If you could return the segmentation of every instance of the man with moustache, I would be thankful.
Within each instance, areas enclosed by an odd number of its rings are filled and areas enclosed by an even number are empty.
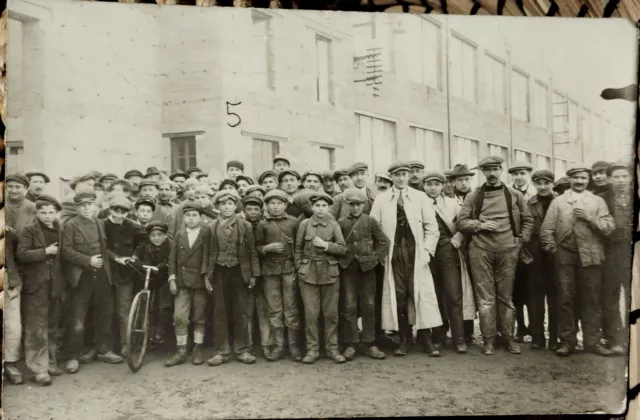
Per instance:
[[[420,162],[416,160],[411,160],[406,163],[408,163],[411,171],[409,181],[409,186],[420,191],[423,191],[422,179],[424,172],[425,166]]]
[[[573,353],[577,343],[575,318],[575,294],[577,288],[580,294],[580,307],[584,346],[586,351],[603,356],[609,356],[614,353],[601,344],[603,275],[602,270],[605,260],[604,237],[610,234],[615,228],[614,220],[610,214],[605,201],[587,190],[591,169],[586,167],[579,166],[568,169],[567,174],[571,183],[571,189],[552,201],[541,228],[540,237],[543,249],[555,255],[557,266],[557,274],[560,347],[555,351],[558,356],[566,357]]]
[[[28,200],[34,203],[38,197],[44,193],[44,189],[46,185],[50,183],[50,179],[45,173],[41,172],[30,172],[25,175],[29,181],[29,187],[25,197]]]
[[[469,248],[469,259],[480,318],[480,325],[484,343],[484,355],[491,355],[495,353],[496,337],[500,334],[501,342],[511,354],[521,354],[521,349],[513,338],[514,314],[514,307],[512,299],[516,268],[522,246],[528,242],[533,225],[533,220],[522,194],[500,181],[503,159],[497,156],[488,156],[480,161],[478,165],[487,181],[479,188],[467,195],[458,217],[457,228],[462,232],[472,236]]]
[[[366,184],[368,173],[368,165],[364,162],[355,162],[348,170],[348,174],[353,183],[353,187],[361,191],[367,199],[364,203],[363,213],[369,215],[376,195]],[[336,220],[349,216],[350,208],[349,204],[344,201],[344,194],[341,193],[334,198],[334,202],[332,206],[330,206],[330,212]]]
[[[322,171],[323,184],[323,188],[325,192],[333,198],[334,197],[341,193],[336,188],[336,184],[333,178],[333,171]]]
[[[376,173],[375,176],[375,181],[376,187],[378,194],[386,191],[393,186],[393,182],[390,175],[386,173]]]

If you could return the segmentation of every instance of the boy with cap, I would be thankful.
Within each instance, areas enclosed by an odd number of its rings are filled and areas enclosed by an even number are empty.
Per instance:
[[[533,218],[533,229],[530,241],[526,246],[532,258],[532,262],[527,266],[529,302],[528,306],[529,324],[532,338],[531,349],[544,349],[546,344],[544,327],[545,313],[545,296],[548,309],[548,315],[549,349],[553,351],[557,350],[558,344],[558,319],[554,256],[543,250],[540,240],[540,230],[550,205],[554,198],[552,189],[555,177],[552,171],[546,170],[539,170],[534,172],[531,178],[538,193],[530,198],[527,204]]]
[[[146,265],[158,267],[158,272],[152,272],[150,286],[153,295],[150,321],[151,341],[158,344],[164,343],[164,338],[166,329],[170,324],[172,315],[173,301],[169,288],[168,277],[168,267],[169,257],[172,247],[172,241],[168,237],[168,224],[158,221],[151,221],[145,228],[146,232],[148,236],[148,240],[140,242],[136,248],[133,255],[133,261],[138,265]]]
[[[213,205],[212,198],[214,195],[213,191],[206,185],[199,185],[195,190],[194,200],[197,204],[202,210],[202,216],[204,224],[210,224],[217,216],[218,212]]]
[[[580,294],[580,311],[584,345],[584,350],[603,356],[611,356],[613,352],[601,344],[603,275],[602,270],[605,260],[604,238],[615,229],[615,224],[604,200],[586,190],[589,182],[590,168],[579,166],[568,169],[567,174],[571,183],[571,189],[551,202],[540,231],[540,239],[543,249],[550,253],[555,254],[557,275],[558,311],[558,331],[561,344],[556,351],[556,355],[565,357],[570,355],[576,347],[575,300],[576,288]]]
[[[591,172],[591,178],[589,188],[590,191],[595,194],[601,194],[606,192],[611,189],[611,184],[609,180],[609,175],[610,163],[603,161],[597,161],[592,165]]]
[[[149,222],[153,219],[156,207],[154,202],[148,199],[141,198],[134,204],[135,210],[135,221],[137,221],[141,227],[145,228]]]
[[[274,171],[276,175],[279,175],[279,173],[285,170],[290,168],[290,160],[282,155],[276,155],[273,161]]]
[[[59,246],[60,240],[60,230],[56,217],[61,208],[56,199],[41,193],[36,200],[37,220],[20,231],[17,258],[21,265],[23,285],[22,292],[22,301],[24,316],[24,336],[25,356],[27,368],[35,375],[35,381],[38,385],[45,386],[51,384],[51,376],[59,376],[62,372],[57,365],[57,336],[59,324],[61,299],[65,286],[60,264]]]
[[[202,346],[204,337],[206,300],[205,287],[206,265],[209,254],[209,230],[201,224],[201,208],[188,202],[182,206],[184,226],[177,230],[169,257],[169,289],[174,298],[174,324],[177,349],[176,353],[165,362],[165,367],[172,367],[187,362],[187,348],[188,330],[190,319],[193,326],[193,337],[194,343],[192,364],[197,365],[203,364]]]
[[[269,360],[274,361],[282,358],[284,347],[284,328],[287,328],[290,356],[293,361],[298,362],[302,359],[298,342],[298,334],[300,327],[300,318],[298,298],[299,289],[296,282],[294,258],[295,240],[299,222],[295,217],[286,214],[285,210],[289,202],[287,194],[280,190],[272,190],[266,194],[265,199],[267,210],[264,220],[260,222],[255,230],[255,236],[256,250],[260,256],[261,272],[263,279],[263,290],[267,303],[271,337],[274,341],[274,347],[270,353]]]
[[[238,176],[244,174],[244,164],[241,162],[236,160],[232,160],[228,162],[227,163],[226,168],[226,172],[227,178],[235,181]]]
[[[303,185],[305,189],[316,191],[320,191],[322,187],[323,183],[323,179],[322,174],[316,171],[307,171],[303,174],[302,181]]]
[[[266,192],[265,188],[260,185],[250,185],[245,191],[245,197],[250,197],[250,196],[259,198],[260,200],[264,200],[264,197],[267,191]]]
[[[375,198],[375,193],[366,185],[366,181],[368,174],[368,165],[363,162],[357,162],[348,169],[348,174],[352,181],[353,187],[361,191],[367,199],[364,204],[364,213],[369,214]],[[336,220],[349,216],[350,212],[350,206],[344,202],[344,194],[340,194],[335,197],[334,202],[330,209],[330,212]]]
[[[97,346],[98,358],[105,363],[120,363],[124,359],[112,352],[113,291],[112,287],[113,283],[110,253],[107,244],[104,220],[94,218],[96,196],[93,190],[80,190],[75,194],[74,199],[78,212],[76,216],[66,222],[62,229],[62,250],[61,255],[68,271],[65,276],[68,282],[71,317],[68,345],[68,359],[65,371],[72,374],[79,370],[78,361],[82,355],[85,319],[90,308],[92,309],[95,338]]]
[[[456,164],[452,170],[449,176],[454,182],[454,195],[461,207],[462,206],[467,195],[471,192],[472,186],[472,178],[476,174],[470,170],[467,165],[463,164]]]
[[[262,186],[265,190],[265,193],[275,189],[277,189],[278,185],[277,176],[275,172],[271,170],[267,170],[260,175],[258,179],[258,184]]]
[[[35,201],[40,195],[44,193],[44,189],[49,182],[50,182],[50,178],[46,174],[42,172],[30,172],[25,175],[29,181],[28,191],[26,195],[26,199],[30,201],[35,203]]]
[[[208,291],[213,294],[214,319],[214,356],[206,362],[211,366],[218,366],[228,361],[230,350],[230,339],[228,331],[231,323],[233,330],[234,352],[238,360],[246,364],[255,363],[256,359],[250,352],[249,329],[250,312],[253,308],[250,304],[250,295],[260,274],[260,268],[255,246],[251,224],[236,213],[239,196],[235,191],[220,190],[213,198],[220,211],[220,216],[208,227],[209,237],[207,260],[203,266],[205,274],[205,285]]]
[[[339,295],[340,287],[338,257],[343,255],[348,251],[340,227],[336,221],[328,217],[329,206],[334,203],[332,198],[323,192],[315,192],[310,197],[314,214],[311,218],[306,219],[301,222],[297,232],[295,244],[295,264],[300,282],[299,285],[304,307],[306,328],[307,353],[301,362],[312,365],[319,358],[318,329],[318,323],[321,313],[324,324],[325,342],[325,349],[330,357],[337,363],[343,363],[347,360],[338,352],[338,327]]]
[[[343,329],[343,340],[346,346],[343,356],[348,360],[354,360],[359,342],[367,348],[366,355],[374,359],[384,359],[386,355],[375,346],[376,296],[376,281],[374,268],[379,264],[383,264],[389,249],[389,241],[376,220],[363,212],[367,197],[359,188],[346,189],[342,194],[344,201],[350,208],[349,215],[338,220],[339,225],[347,246],[347,253],[338,260],[341,269],[341,294],[342,298],[341,313]],[[358,307],[362,318],[362,339],[359,338],[357,321]]]
[[[142,180],[143,179],[143,175],[141,171],[137,170],[133,169],[135,170],[130,170],[125,173],[123,178],[129,182],[132,186],[133,187],[137,189],[137,188],[139,184]]]
[[[158,194],[158,184],[156,180],[144,178],[138,185],[139,191],[139,197],[141,198],[155,201]]]

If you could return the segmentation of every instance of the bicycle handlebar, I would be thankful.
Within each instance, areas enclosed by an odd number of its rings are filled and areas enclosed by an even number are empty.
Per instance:
[[[143,268],[148,271],[157,272],[158,272],[158,268],[154,266],[151,266],[143,265]]]

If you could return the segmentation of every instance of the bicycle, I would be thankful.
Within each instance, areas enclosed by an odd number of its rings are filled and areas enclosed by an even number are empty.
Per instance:
[[[141,368],[147,347],[149,335],[148,331],[151,303],[153,297],[149,288],[149,284],[151,273],[159,271],[157,267],[144,265],[142,266],[146,273],[143,289],[137,293],[133,300],[129,315],[127,327],[127,363],[132,372],[136,372]]]

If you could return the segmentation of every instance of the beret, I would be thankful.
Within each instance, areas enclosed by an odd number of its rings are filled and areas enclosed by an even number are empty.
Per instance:
[[[191,174],[193,172],[197,172],[199,173],[204,172],[199,168],[195,167],[191,167],[185,171],[187,174]]]
[[[220,202],[220,201],[224,201],[230,199],[237,203],[238,202],[240,198],[237,192],[233,190],[222,190],[222,189],[216,193],[213,198],[213,202],[216,204]]]
[[[262,184],[265,179],[269,177],[278,178],[273,170],[266,170],[259,176],[258,181],[259,184]]]
[[[245,194],[248,195],[253,192],[256,191],[261,191],[263,195],[267,192],[266,191],[261,185],[251,185],[245,189]]]
[[[340,177],[344,176],[348,176],[349,174],[347,169],[342,168],[335,171],[334,170],[333,177],[334,181],[338,181]]]
[[[442,173],[435,171],[430,171],[425,174],[422,179],[422,183],[426,182],[430,180],[437,180],[444,184],[446,180],[445,175]]]
[[[278,155],[280,154],[276,155],[273,161],[273,163],[280,160],[283,161],[288,162],[286,163],[290,165],[290,160],[286,157],[283,155]]]
[[[145,186],[152,186],[158,188],[158,182],[154,180],[150,179],[143,179],[138,185],[138,186],[140,189]]]
[[[114,180],[118,179],[117,175],[116,175],[112,173],[107,173],[103,175],[99,178],[100,183],[101,182],[103,182],[106,180]]]
[[[234,180],[228,179],[224,179],[221,183],[219,187],[219,190],[223,190],[223,187],[228,184],[229,185],[233,186],[236,190],[238,189],[238,185]]]
[[[425,167],[423,163],[419,161],[415,160],[411,160],[407,162],[406,162],[409,166],[411,169],[416,168],[424,169]]]
[[[186,179],[190,177],[189,176],[187,173],[183,172],[178,172],[171,174],[169,177],[169,179],[173,181],[176,177],[182,177]]]
[[[368,164],[364,162],[357,162],[353,164],[348,168],[348,175],[351,175],[356,172],[360,170],[363,170],[368,171]]]
[[[555,176],[553,172],[549,170],[545,169],[541,169],[543,170],[538,170],[533,173],[531,177],[532,181],[534,181],[534,182],[539,179],[545,179],[551,182],[554,182],[555,178]]]
[[[89,189],[82,189],[82,190],[76,193],[73,198],[75,204],[91,203],[95,202],[96,198],[96,194],[93,190]]]
[[[264,198],[264,202],[267,203],[272,199],[276,198],[281,200],[286,203],[289,203],[289,196],[283,191],[278,189],[274,189],[266,193],[265,197]]]
[[[142,205],[147,205],[151,207],[154,212],[156,207],[155,204],[152,200],[146,199],[140,199],[136,201],[134,205],[136,210]]]
[[[226,166],[227,170],[232,167],[235,168],[239,169],[243,171],[244,171],[245,168],[243,163],[237,160],[232,160],[228,162],[227,162]]]
[[[607,171],[607,174],[610,175],[614,170],[619,169],[624,169],[630,172],[631,173],[633,173],[632,169],[632,165],[628,164],[624,162],[614,162],[612,163],[611,163]]]
[[[253,196],[245,196],[242,201],[243,206],[247,207],[246,206],[251,204],[259,207],[262,208],[264,204],[263,200],[261,198]]]
[[[133,169],[135,170],[130,170],[125,173],[124,175],[124,179],[128,179],[130,177],[134,176],[143,177],[143,173],[142,175],[141,171],[137,170]]]
[[[214,192],[209,186],[202,184],[195,188],[195,192],[196,194],[201,193],[203,193],[211,197],[212,196],[214,195]]]
[[[194,187],[194,188],[202,184],[196,179],[194,178],[190,178],[185,181],[184,186],[186,188]]]
[[[569,178],[570,177],[574,174],[580,172],[587,172],[591,174],[592,170],[584,165],[575,165],[577,166],[573,166],[568,169],[567,168],[566,174]]]
[[[199,180],[202,178],[203,178],[207,177],[208,179],[208,174],[205,173],[201,173],[197,175],[196,176],[195,178]]]
[[[329,195],[322,191],[318,191],[310,194],[309,198],[309,202],[314,203],[320,200],[324,200],[330,205],[334,204],[333,203],[333,199]]]
[[[491,166],[500,165],[504,163],[504,161],[501,157],[497,156],[488,156],[480,160],[480,161],[477,166],[478,168],[482,168],[486,166]]]
[[[304,172],[304,173],[302,177],[303,182],[310,175],[318,177],[321,183],[323,180],[323,174],[317,171],[311,170]]]
[[[121,179],[117,179],[111,184],[111,188],[112,190],[114,186],[118,185],[122,185],[124,189],[128,191],[129,190],[133,187],[131,185],[127,180]]]
[[[364,203],[368,200],[366,196],[359,188],[348,188],[342,193],[345,202],[349,203],[354,202]]]
[[[301,178],[300,174],[296,171],[292,169],[285,169],[278,174],[278,183],[281,183],[283,178],[287,175],[291,175],[295,176],[298,180],[301,180]]]
[[[31,177],[36,176],[40,176],[44,179],[45,183],[49,183],[50,181],[50,179],[45,173],[41,172],[30,172],[25,174],[26,176],[29,180],[30,182]]]
[[[508,172],[511,173],[515,171],[521,170],[525,170],[530,172],[533,170],[533,166],[530,164],[526,162],[515,162],[508,170]]]
[[[475,173],[471,171],[467,165],[463,164],[456,164],[448,176],[455,179],[456,177],[467,176],[475,176]]]
[[[610,165],[608,162],[604,161],[596,161],[592,166],[591,171],[593,172],[606,171],[609,169]]]
[[[47,194],[42,194],[36,198],[35,204],[37,209],[38,207],[45,205],[52,205],[55,207],[57,211],[61,211],[61,206],[59,202],[52,196]]]
[[[131,209],[131,201],[126,197],[122,194],[115,194],[111,199],[109,203],[109,207],[112,208],[121,208],[127,210],[127,211]]]
[[[168,225],[165,223],[160,221],[154,220],[155,221],[150,221],[145,228],[148,234],[155,230],[158,230],[164,233],[168,233]]]
[[[393,183],[393,182],[390,175],[386,173],[376,173],[375,176],[376,178],[380,178],[385,180],[391,183]]]
[[[90,174],[85,174],[85,175],[74,177],[69,184],[72,189],[75,189],[76,185],[81,182],[85,182],[91,180],[95,180],[94,176]]]
[[[407,162],[400,161],[396,161],[389,166],[388,171],[391,174],[398,171],[403,170],[410,171],[411,168],[409,163]]]
[[[200,214],[202,214],[202,208],[196,202],[192,200],[188,200],[183,203],[182,208],[182,212],[183,214],[190,211],[196,211]]]
[[[19,183],[23,185],[27,188],[29,187],[29,179],[25,176],[21,174],[9,174],[11,175],[7,175],[5,179],[5,183],[7,183],[11,181]]]
[[[148,167],[144,176],[144,177],[151,176],[155,176],[160,175],[160,171],[155,167]]]
[[[241,180],[242,180],[246,181],[249,185],[253,185],[254,183],[253,179],[250,177],[246,175],[240,175],[236,177],[235,182],[237,183]]]

